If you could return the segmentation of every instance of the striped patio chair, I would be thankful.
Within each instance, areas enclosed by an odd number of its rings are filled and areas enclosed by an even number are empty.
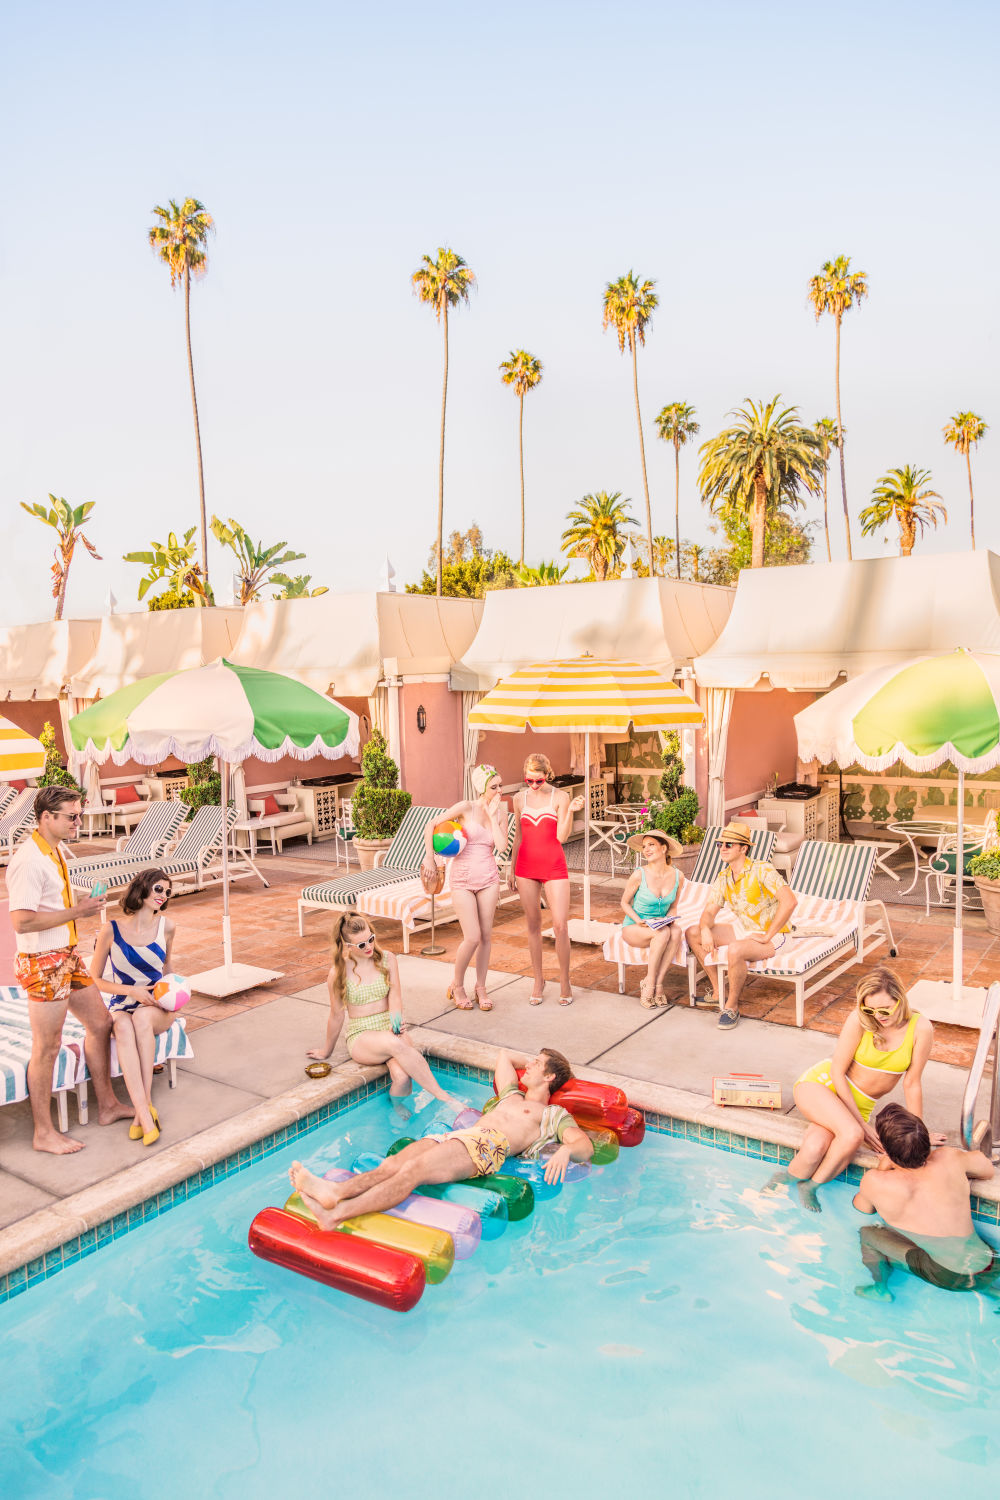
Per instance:
[[[202,889],[208,876],[217,877],[222,869],[220,858],[225,831],[231,829],[237,818],[235,807],[227,807],[225,824],[220,806],[200,807],[175,848],[167,855],[156,857],[157,868],[174,881],[193,876],[196,889]],[[110,889],[126,887],[134,876],[150,866],[151,858],[126,860],[119,855],[115,862],[100,869],[99,877]],[[71,885],[77,890],[79,881],[86,882],[86,870],[78,874],[75,864],[70,870]],[[252,864],[248,870],[230,868],[230,881],[255,872]],[[185,883],[182,891],[175,890],[175,896],[193,888]]]
[[[304,888],[298,901],[298,917],[299,935],[303,937],[305,914],[309,911],[349,910],[355,908],[362,893],[418,878],[424,855],[424,831],[428,821],[439,818],[444,808],[420,806],[409,808],[383,859],[376,868],[368,871],[357,871],[334,881],[313,884]]]
[[[796,1026],[804,1026],[804,1001],[847,969],[862,962],[867,955],[886,942],[890,958],[896,956],[897,951],[884,902],[868,900],[878,851],[874,845],[807,841],[800,845],[790,884],[799,901],[791,919],[791,933],[774,957],[749,965],[749,973],[792,983],[795,992]]]
[[[404,953],[409,953],[409,940],[412,933],[429,930],[431,926],[431,904],[418,875],[407,880],[365,890],[357,896],[356,909],[371,917],[400,922]],[[501,892],[498,905],[519,899],[516,892],[508,891],[506,885],[507,875],[516,829],[514,813],[509,814],[508,840],[504,851],[496,855],[501,882]],[[445,862],[446,874],[444,888],[435,896],[434,907],[435,926],[458,920],[450,897],[450,872],[451,860]]]
[[[123,864],[130,865],[138,862],[141,868],[147,867],[160,858],[183,824],[186,810],[185,805],[175,800],[153,803],[131,834],[118,840],[115,852],[97,856],[82,856],[69,862],[70,881],[73,888],[88,891],[96,881],[105,878],[105,871]]]
[[[0,785],[0,818],[13,803],[17,795],[16,789],[8,785]]]
[[[16,846],[34,826],[34,801],[38,787],[29,787],[17,794],[4,813],[0,817],[0,864],[4,865],[9,862]]]
[[[0,1105],[19,1102],[28,1099],[27,1068],[31,1053],[32,1039],[25,992],[19,986],[1,986],[0,991]],[[57,1105],[59,1128],[63,1133],[69,1129],[67,1098],[71,1091],[76,1091],[78,1119],[86,1124],[86,1104],[85,1063],[83,1045],[83,1029],[75,1022],[78,1034],[71,1036],[64,1033],[53,1071],[52,1089]]]
[[[722,832],[721,826],[712,826],[707,829],[694,867],[681,892],[677,907],[676,920],[684,930],[697,921],[708,899],[711,885],[724,864],[716,844]],[[619,993],[625,993],[625,969],[628,964],[645,968],[647,964],[646,951],[626,943],[620,925],[615,925],[604,942],[603,953],[606,960],[617,964]],[[751,832],[750,857],[768,862],[772,856],[776,834],[762,827]],[[692,983],[691,968],[694,961],[683,941],[677,963],[689,965],[689,989]]]

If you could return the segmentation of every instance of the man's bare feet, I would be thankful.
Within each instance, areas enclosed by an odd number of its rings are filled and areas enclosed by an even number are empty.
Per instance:
[[[324,1230],[331,1230],[336,1228],[342,1221],[350,1216],[349,1210],[343,1206],[330,1210],[326,1208],[313,1196],[300,1188],[299,1193],[304,1203],[313,1214],[320,1228]]]
[[[135,1111],[133,1105],[126,1103],[121,1103],[116,1100],[112,1107],[98,1111],[98,1121],[100,1125],[106,1126],[125,1119],[132,1120],[135,1116]]]
[[[333,1209],[339,1204],[341,1196],[335,1183],[318,1177],[310,1171],[300,1161],[294,1161],[289,1171],[289,1178],[294,1189],[299,1192],[310,1208],[315,1214],[317,1204],[325,1211]]]
[[[53,1131],[50,1135],[41,1135],[35,1134],[33,1138],[33,1150],[59,1155],[73,1154],[85,1148],[83,1143]]]

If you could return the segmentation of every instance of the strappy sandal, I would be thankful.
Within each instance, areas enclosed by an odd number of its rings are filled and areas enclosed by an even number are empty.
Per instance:
[[[532,1006],[537,1006],[543,1003],[544,999],[544,994],[536,995],[533,994],[529,996],[529,1004]]]
[[[654,995],[652,981],[647,977],[640,982],[639,993],[639,1000],[642,1007],[648,1009],[652,1009],[657,1008],[657,1002]]]
[[[477,984],[475,987],[476,999],[480,1011],[490,1011],[494,1008],[493,1003],[489,998],[484,987]]]
[[[464,995],[464,1002],[457,997],[456,990],[462,988],[464,993],[464,988],[460,986],[450,985],[447,990],[446,995],[446,999],[452,1003],[456,1009],[467,1011],[474,1009],[474,1005],[467,995]]]
[[[570,994],[567,996],[560,996],[558,1001],[559,1005],[564,1006],[572,1005],[574,1002],[574,996]]]

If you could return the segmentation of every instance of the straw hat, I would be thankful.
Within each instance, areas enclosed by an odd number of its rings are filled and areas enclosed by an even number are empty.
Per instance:
[[[683,854],[683,847],[677,840],[660,829],[653,828],[642,831],[630,837],[627,841],[628,847],[638,853],[642,853],[642,844],[645,839],[652,838],[663,844],[668,854],[672,857]]]
[[[733,821],[723,828],[719,837],[720,842],[734,842],[750,847],[752,840],[751,830],[745,822]]]

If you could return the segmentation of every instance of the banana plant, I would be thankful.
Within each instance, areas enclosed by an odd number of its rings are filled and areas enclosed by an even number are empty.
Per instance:
[[[272,584],[281,585],[280,591],[272,597],[279,599],[293,599],[315,597],[324,594],[329,590],[326,586],[317,586],[310,589],[311,575],[297,575],[292,577],[280,572],[272,572],[268,582]]]
[[[242,525],[233,518],[229,518],[228,524],[213,515],[210,525],[211,532],[221,544],[230,548],[238,562],[239,604],[244,605],[261,599],[261,587],[273,580],[267,575],[273,575],[275,570],[290,562],[302,559],[306,555],[287,550],[287,544],[284,540],[267,547],[261,542],[254,543]],[[283,581],[288,575],[281,575]]]
[[[150,570],[139,582],[138,601],[142,601],[150,588],[163,580],[167,580],[167,588],[162,595],[155,596],[157,601],[173,596],[174,608],[193,603],[199,605],[214,605],[214,598],[200,565],[194,561],[197,548],[193,540],[196,528],[191,526],[179,541],[175,532],[168,533],[166,542],[153,541],[151,550],[126,553],[123,560],[146,566]],[[151,601],[150,608],[162,606]]]
[[[54,619],[61,620],[63,613],[69,570],[77,542],[81,542],[95,560],[103,560],[93,545],[80,529],[92,512],[95,502],[86,502],[74,508],[64,499],[56,497],[50,493],[48,497],[52,507],[39,503],[31,505],[21,501],[21,508],[56,531],[57,539],[52,570],[52,597],[57,601]]]
[[[517,568],[515,576],[519,586],[526,587],[555,585],[561,583],[563,579],[569,570],[569,564],[561,568],[554,562],[547,562],[543,561],[535,568],[529,567],[522,564]]]

